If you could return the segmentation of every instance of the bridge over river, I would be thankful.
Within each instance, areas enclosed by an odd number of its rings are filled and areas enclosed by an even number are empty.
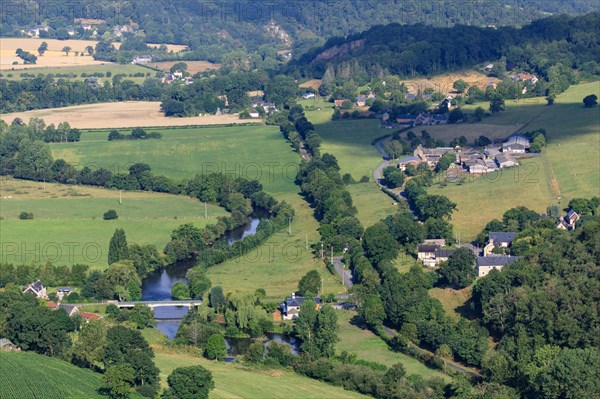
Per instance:
[[[140,301],[122,302],[118,302],[114,304],[120,308],[133,308],[137,304],[142,304],[147,306],[153,309],[161,307],[185,307],[190,308],[202,305],[202,300],[178,300],[180,301],[172,300],[166,300],[164,301]]]

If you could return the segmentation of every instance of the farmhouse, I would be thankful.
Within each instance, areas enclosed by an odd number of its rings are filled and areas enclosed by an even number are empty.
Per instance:
[[[400,159],[399,160],[398,166],[400,170],[405,171],[407,166],[410,165],[415,165],[415,166],[421,163],[421,159],[419,157],[415,156],[407,156],[409,157],[404,157]]]
[[[72,289],[67,287],[62,287],[64,288],[58,288],[57,292],[57,296],[59,301],[62,301],[63,297],[66,296],[70,295],[73,290]]]
[[[485,256],[491,255],[494,248],[508,248],[512,242],[515,238],[517,233],[515,232],[490,232],[489,237],[488,244],[485,246],[483,251]]]
[[[300,312],[300,306],[307,298],[303,297],[299,297],[292,293],[291,297],[286,299],[281,305],[282,312],[282,316],[283,320],[289,320],[296,319]],[[317,311],[321,305],[319,297],[313,299],[315,300]]]
[[[364,95],[358,95],[356,99],[356,104],[358,107],[362,107],[366,105],[366,103],[367,97]]]
[[[46,299],[48,298],[46,290],[46,286],[45,288],[39,280],[34,283],[29,284],[22,292],[24,294],[26,293],[36,295],[36,297],[42,299]]]
[[[132,64],[147,64],[151,62],[152,62],[152,57],[148,55],[140,55],[138,56],[137,56],[133,59]]]
[[[575,212],[572,208],[567,214],[567,215],[563,217],[561,216],[557,225],[557,228],[561,229],[570,230],[574,230],[576,226],[576,222],[580,219],[580,217],[577,212]]]
[[[449,153],[456,153],[455,149],[451,147],[424,148],[421,144],[414,150],[413,155],[421,160],[421,162],[427,162],[430,167],[435,167],[439,161],[442,156]]]
[[[507,153],[500,153],[495,156],[496,163],[500,169],[508,167],[518,166],[518,161],[511,155]]]
[[[424,265],[430,267],[434,267],[438,265],[442,262],[448,260],[450,255],[455,252],[455,249],[443,249],[442,246],[445,245],[445,240],[426,240],[426,242],[418,246],[418,259],[422,261]]]
[[[509,153],[518,153],[516,154],[524,153],[530,149],[530,140],[526,137],[522,135],[515,134],[508,137],[506,141],[502,145],[502,152]]]
[[[64,304],[60,304],[57,309],[61,309],[65,310],[65,311],[69,317],[72,317],[79,314],[80,312],[78,307],[74,305]]]
[[[519,256],[481,256],[477,258],[476,266],[478,277],[483,277],[488,274],[491,270],[496,269],[501,270],[505,265],[513,263],[517,261],[522,258]]]

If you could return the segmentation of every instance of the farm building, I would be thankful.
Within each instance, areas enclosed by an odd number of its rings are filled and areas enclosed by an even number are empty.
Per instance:
[[[521,135],[516,134],[507,138],[507,139],[502,145],[502,152],[509,153],[523,153],[527,152],[530,148],[530,142],[529,138]]]
[[[281,305],[282,312],[282,316],[283,320],[289,320],[296,319],[299,314],[301,304],[307,299],[304,297],[300,297],[295,295],[295,293],[292,293],[291,297],[286,299]],[[316,297],[318,298],[314,298],[316,305],[317,310],[320,309],[320,298]]]
[[[9,339],[5,338],[1,338],[0,341],[0,351],[20,351],[20,348],[13,344]]]
[[[513,263],[517,261],[522,258],[519,256],[481,256],[477,258],[476,266],[478,277],[483,277],[487,275],[490,271],[494,269],[501,270],[505,265]]]
[[[409,157],[404,157],[400,159],[399,158],[398,166],[400,170],[405,171],[407,166],[410,165],[415,165],[415,166],[422,162],[420,158],[416,156],[407,156]]]
[[[511,243],[515,239],[517,232],[490,232],[489,235],[488,244],[484,248],[484,256],[491,255],[494,248],[506,248],[510,247]]]
[[[34,283],[29,284],[22,292],[23,294],[27,294],[25,293],[36,295],[37,298],[46,299],[48,298],[46,290],[46,288],[39,280]]]
[[[517,160],[511,155],[507,153],[500,153],[495,156],[496,163],[500,169],[510,167],[517,166],[519,165]]]

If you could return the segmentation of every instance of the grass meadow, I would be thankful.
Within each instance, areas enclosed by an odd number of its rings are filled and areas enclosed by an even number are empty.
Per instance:
[[[49,261],[62,264],[85,263],[97,268],[106,268],[109,242],[116,228],[124,228],[129,243],[154,244],[160,252],[169,240],[171,231],[183,223],[191,223],[199,227],[215,222],[217,217],[228,215],[224,209],[213,205],[207,205],[208,220],[204,218],[204,204],[192,198],[147,192],[122,192],[122,204],[119,204],[119,191],[97,188],[44,183],[7,179],[0,184],[0,215],[2,219],[0,234],[2,238],[2,261],[18,263],[43,262]],[[108,209],[115,209],[120,217],[116,220],[103,220],[102,216]],[[21,220],[17,217],[22,211],[34,213],[34,220]]]
[[[450,377],[438,371],[430,369],[417,360],[401,353],[391,351],[386,343],[380,338],[368,329],[364,329],[352,323],[352,319],[358,314],[356,312],[343,310],[337,312],[339,327],[340,327],[338,335],[340,339],[336,346],[336,351],[339,353],[345,351],[356,354],[357,358],[372,361],[389,366],[398,363],[402,363],[406,370],[407,375],[414,374],[419,374],[426,378],[439,377],[449,381]]]
[[[112,81],[112,77],[106,77],[106,72],[111,72],[113,77],[118,74],[124,74],[128,76],[123,79],[133,80],[138,83],[142,83],[148,76],[155,76],[156,72],[150,69],[138,65],[128,64],[118,64],[108,63],[103,65],[85,65],[54,67],[37,67],[29,69],[9,70],[0,71],[3,75],[3,79],[14,80],[18,80],[28,78],[32,75],[46,75],[51,74],[55,75],[60,74],[65,74],[74,75],[74,77],[61,77],[62,79],[82,81],[87,78],[82,76],[83,72],[89,76],[97,76],[100,72],[105,76],[98,78],[102,81]],[[129,77],[137,73],[143,73],[144,77]]]
[[[191,178],[196,174],[220,172],[233,176],[257,179],[263,183],[265,191],[274,194],[288,192],[295,189],[294,179],[299,162],[297,156],[283,138],[277,127],[271,126],[258,125],[252,126],[169,128],[145,129],[162,133],[163,139],[119,141],[107,141],[109,130],[96,130],[84,131],[79,143],[64,143],[51,145],[54,158],[62,158],[71,163],[107,168],[115,172],[126,171],[131,164],[138,162],[148,163],[155,173],[178,179]],[[130,129],[119,129],[123,133],[130,134]]]

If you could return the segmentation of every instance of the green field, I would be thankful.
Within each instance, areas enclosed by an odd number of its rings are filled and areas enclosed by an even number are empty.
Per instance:
[[[345,292],[345,288],[325,267],[323,262],[314,257],[311,248],[306,249],[306,241],[310,245],[319,241],[318,223],[313,216],[313,211],[306,202],[296,193],[278,195],[279,200],[285,200],[293,206],[296,212],[291,228],[292,234],[288,235],[288,230],[278,232],[271,237],[262,245],[242,256],[209,268],[207,275],[211,279],[213,286],[221,285],[226,293],[237,289],[244,290],[254,290],[258,288],[265,288],[268,297],[281,299],[296,291],[301,277],[309,271],[314,269],[319,271],[323,282],[323,292],[339,294]]]
[[[594,93],[600,96],[600,82],[593,82],[573,86],[557,97],[554,106],[547,106],[544,98],[536,98],[517,101],[507,101],[505,111],[499,115],[485,118],[483,123],[505,125],[524,124],[523,131],[546,128],[548,143],[539,159],[522,161],[520,168],[504,170],[501,174],[494,173],[464,184],[450,184],[446,187],[435,186],[428,192],[445,195],[458,204],[458,210],[453,216],[453,223],[462,240],[470,240],[493,218],[499,218],[506,210],[516,206],[523,205],[540,212],[545,211],[548,205],[557,204],[564,208],[572,197],[588,197],[600,195],[600,113],[598,109],[587,109],[583,107],[582,100],[586,95]],[[475,104],[467,108],[479,106]]]
[[[163,134],[163,139],[120,141],[107,142],[108,130],[84,131],[79,143],[51,144],[53,156],[73,163],[105,167],[115,171],[125,171],[132,163],[143,162],[151,166],[154,172],[178,179],[190,178],[199,173],[220,172],[234,176],[261,180],[266,191],[272,194],[291,191],[295,186],[294,180],[299,162],[298,157],[290,148],[276,126],[252,126],[173,128],[146,129],[148,131],[157,131]],[[130,130],[121,130],[128,134]]]
[[[101,385],[101,375],[86,369],[79,368],[64,361],[30,352],[0,352],[0,398],[5,399],[37,398],[42,399],[87,398],[104,398],[97,391]]]
[[[119,192],[98,188],[47,184],[9,179],[0,184],[0,215],[3,219],[0,225],[0,234],[2,238],[2,260],[17,263],[43,262],[64,263],[86,263],[98,268],[107,266],[108,244],[116,228],[124,228],[129,243],[154,244],[160,252],[169,240],[171,231],[183,223],[192,223],[200,227],[215,222],[217,217],[228,215],[224,209],[213,205],[207,205],[208,219],[204,219],[204,205],[197,200],[187,197],[145,192],[126,192],[122,194],[122,203],[119,205]],[[116,209],[120,219],[107,221],[101,218],[108,209]],[[34,213],[34,220],[21,220],[17,217],[21,211]]]
[[[279,369],[257,369],[247,368],[241,365],[233,363],[215,362],[185,354],[163,352],[155,348],[156,353],[155,362],[161,373],[161,381],[164,388],[167,376],[176,368],[201,364],[212,372],[216,388],[210,392],[209,399],[232,399],[236,398],[259,399],[290,399],[294,398],[303,399],[312,398],[316,399],[369,398],[366,396],[299,375],[291,371]]]
[[[102,65],[87,65],[63,67],[53,67],[24,69],[12,71],[8,70],[2,71],[3,79],[16,80],[28,78],[32,75],[39,76],[37,75],[60,74],[66,74],[77,75],[73,78],[65,77],[61,79],[82,81],[86,78],[81,76],[84,73],[90,76],[96,76],[99,72],[105,75],[98,79],[111,81],[114,76],[118,74],[124,74],[128,76],[124,79],[132,80],[141,83],[145,80],[148,73],[151,74],[147,76],[155,76],[156,72],[150,69],[138,65],[126,64],[111,64]],[[143,73],[145,77],[128,77],[137,73]],[[111,77],[106,77],[107,71],[112,73]]]
[[[419,374],[426,378],[435,377],[439,377],[450,381],[450,377],[438,371],[430,369],[417,360],[401,353],[391,351],[385,342],[368,329],[363,329],[352,324],[351,319],[358,313],[350,311],[339,311],[337,312],[340,329],[338,335],[340,340],[336,345],[336,351],[339,353],[343,351],[356,354],[358,358],[372,361],[383,364],[389,367],[397,363],[402,363],[408,374]]]
[[[357,216],[365,228],[374,224],[397,211],[398,205],[394,205],[394,200],[380,190],[376,183],[372,180],[367,183],[352,184],[346,187],[352,197],[353,203],[359,212]]]

